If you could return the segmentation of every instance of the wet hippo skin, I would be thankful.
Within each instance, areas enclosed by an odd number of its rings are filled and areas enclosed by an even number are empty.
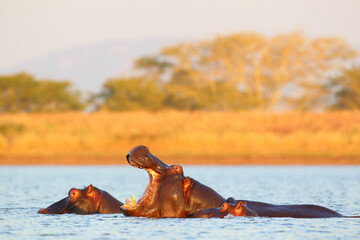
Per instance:
[[[90,184],[89,186],[82,189],[78,189],[74,188],[70,189],[67,197],[55,203],[44,209],[37,211],[42,214],[63,214],[67,213],[86,214],[100,214],[121,213],[120,208],[123,204],[108,193]]]
[[[248,208],[246,202],[241,202],[241,201],[236,204],[224,203],[223,203],[221,207],[202,210],[199,210],[194,213],[189,215],[188,217],[191,218],[223,218],[226,216],[230,215],[237,216],[256,217],[258,216],[256,212]]]
[[[236,204],[240,202],[247,202],[247,207],[257,213],[259,217],[281,217],[304,218],[321,218],[340,217],[344,217],[341,214],[328,208],[316,205],[307,204],[285,205],[280,205],[270,204],[262,202],[243,200],[236,200],[232,197],[227,199],[228,203]]]
[[[305,204],[293,205],[277,205],[260,202],[250,201],[236,200],[232,198],[229,198],[226,203],[223,204],[221,208],[214,208],[202,210],[199,210],[192,214],[187,217],[194,218],[222,218],[228,215],[238,216],[257,217],[281,217],[304,218],[321,218],[340,217],[344,217],[344,216],[330,209],[321,206]],[[348,216],[352,218],[358,218],[357,216]]]
[[[146,170],[149,175],[149,182],[142,197],[136,202],[133,196],[131,202],[127,199],[126,203],[121,208],[125,216],[149,217],[158,218],[171,217],[184,218],[198,210],[219,207],[225,202],[225,199],[212,189],[189,177],[184,177],[183,168],[179,165],[169,166],[155,156],[151,154],[148,148],[144,146],[137,146],[131,150],[127,156],[127,160],[130,165]]]

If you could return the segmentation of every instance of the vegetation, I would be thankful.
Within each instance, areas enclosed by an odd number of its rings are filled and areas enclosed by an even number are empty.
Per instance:
[[[130,76],[111,79],[104,83],[101,92],[92,94],[86,105],[82,100],[79,91],[72,90],[70,81],[37,80],[32,76],[25,73],[0,77],[0,112],[53,112],[76,111],[86,109],[116,111],[143,110],[155,111],[172,109],[179,110],[233,111],[248,110],[273,111],[279,109],[305,111],[331,109],[357,109],[359,105],[358,92],[359,67],[355,66],[351,69],[345,68],[358,54],[341,38],[318,38],[310,39],[298,32],[267,37],[253,33],[244,33],[222,36],[206,41],[182,43],[177,45],[163,48],[159,54],[141,57],[134,62],[134,71]],[[335,77],[342,70],[342,75]]]
[[[5,139],[7,143],[8,147],[8,148],[10,151],[13,145],[14,139],[22,133],[24,132],[24,126],[25,125],[14,122],[8,121],[10,122],[5,122],[1,124],[0,125],[0,133]]]
[[[58,112],[80,110],[84,109],[84,105],[80,102],[80,93],[77,91],[72,91],[70,88],[72,83],[64,81],[60,82],[46,80],[37,80],[29,74],[22,73],[19,74],[0,77],[0,113],[31,112]]]
[[[86,104],[78,91],[72,89],[71,83],[66,81],[41,80],[24,73],[0,77],[0,164],[34,163],[77,164],[85,163],[102,164],[126,163],[124,157],[129,150],[140,144],[148,145],[154,153],[169,162],[198,164],[202,163],[235,164],[269,163],[274,164],[326,164],[330,163],[359,164],[360,152],[360,65],[348,65],[358,55],[344,40],[337,38],[321,38],[309,39],[298,32],[268,37],[253,33],[241,33],[205,41],[184,43],[164,48],[158,54],[141,57],[134,62],[134,70],[131,75],[112,79],[105,82],[101,91],[92,95]],[[86,109],[95,109],[93,114],[76,112]],[[284,113],[280,111],[293,111]]]
[[[360,109],[360,65],[358,66],[354,66],[350,69],[344,69],[341,75],[332,79],[330,83],[329,82],[330,87],[334,88],[335,95],[334,104],[330,106],[330,109],[347,109],[356,110]]]
[[[3,114],[0,119],[0,125],[9,122],[15,122],[23,125],[27,130],[18,136],[11,152],[7,151],[7,144],[6,139],[0,136],[0,163],[15,164],[47,163],[60,164],[127,164],[125,157],[128,151],[137,145],[143,144],[149,146],[152,152],[168,163],[191,164],[317,164],[360,164],[360,112],[295,113],[231,112],[202,112],[176,111],[158,112],[132,111],[131,112],[111,113],[100,112],[91,114],[75,113],[33,114]]]
[[[96,109],[99,110],[119,111],[132,110],[158,110],[162,108],[162,104],[164,95],[157,86],[155,81],[149,80],[145,80],[141,78],[120,78],[107,81],[104,85],[101,93],[92,96],[92,102],[96,104]]]
[[[186,110],[261,110],[272,111],[276,109],[292,109],[301,111],[325,109],[329,106],[328,99],[334,99],[334,93],[332,89],[342,84],[340,81],[333,81],[330,87],[328,78],[356,56],[355,52],[344,40],[337,38],[325,38],[307,39],[300,33],[296,32],[289,34],[283,34],[268,38],[259,34],[245,33],[226,36],[221,36],[209,41],[190,43],[182,43],[176,46],[163,48],[160,54],[139,58],[134,65],[138,75],[147,84],[151,84],[152,88],[147,91],[140,88],[140,94],[149,94],[150,98],[159,96],[156,108]],[[133,79],[122,78],[117,80],[111,80],[105,84],[103,92],[108,92],[108,85],[122,85],[123,90],[134,86]],[[127,101],[117,101],[115,90],[110,94],[102,94],[104,107],[107,108],[108,103],[116,101],[119,105],[126,105]],[[138,99],[128,92],[125,98],[131,101]],[[141,109],[149,109],[145,104],[141,104]],[[118,106],[116,110],[129,110]],[[355,97],[349,94],[348,98]]]

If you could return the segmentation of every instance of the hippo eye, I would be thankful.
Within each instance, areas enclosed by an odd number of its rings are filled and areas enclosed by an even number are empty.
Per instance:
[[[225,204],[224,205],[223,203],[222,208],[225,208]]]
[[[76,193],[74,192],[72,192],[72,195],[76,195]]]
[[[179,167],[175,166],[175,170],[178,170],[178,168]]]

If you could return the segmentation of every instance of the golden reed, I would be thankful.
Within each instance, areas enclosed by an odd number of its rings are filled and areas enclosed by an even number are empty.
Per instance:
[[[234,112],[192,112],[176,111],[154,112],[137,111],[116,113],[106,112],[101,112],[89,114],[81,113],[29,114],[0,114],[0,126],[9,123],[15,123],[23,126],[23,131],[16,133],[10,133],[12,138],[10,143],[4,132],[0,133],[0,164],[126,164],[125,156],[130,149],[137,145],[144,145],[149,146],[151,151],[168,163],[191,164],[360,164],[360,112],[292,113]]]

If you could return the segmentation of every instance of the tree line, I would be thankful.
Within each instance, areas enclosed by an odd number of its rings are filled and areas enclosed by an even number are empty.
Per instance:
[[[27,112],[53,112],[74,111],[83,110],[86,104],[82,101],[80,92],[71,88],[72,84],[68,81],[38,80],[33,76],[25,73],[16,74],[7,76],[0,76],[0,112],[4,113]]]
[[[139,58],[134,63],[133,71],[130,75],[107,80],[103,85],[102,90],[84,100],[79,91],[73,89],[71,83],[67,81],[38,80],[25,73],[0,77],[0,112],[43,112],[78,111],[90,106],[94,110],[122,111],[129,110],[161,110],[166,109],[189,110],[258,110],[273,111],[279,109],[290,109],[299,111],[337,109],[360,109],[360,65],[349,66],[358,54],[342,38],[306,38],[300,31],[268,37],[254,33],[243,33],[217,37],[210,40],[181,43],[177,45],[163,48],[159,53]]]

